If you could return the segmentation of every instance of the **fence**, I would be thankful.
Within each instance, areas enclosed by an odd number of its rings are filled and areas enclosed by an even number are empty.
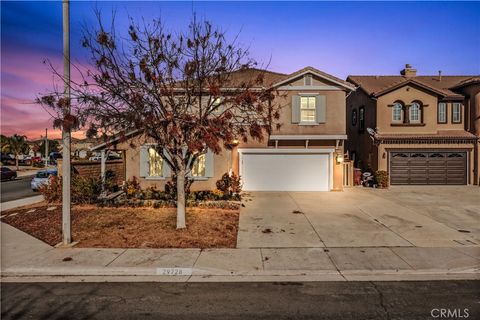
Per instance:
[[[76,174],[82,176],[101,177],[101,165],[100,161],[73,160],[72,163],[72,174]],[[120,185],[125,181],[125,165],[123,160],[107,160],[106,163],[106,171],[112,171],[114,174],[114,183]],[[61,159],[58,159],[58,172],[60,176],[62,172],[62,163]]]

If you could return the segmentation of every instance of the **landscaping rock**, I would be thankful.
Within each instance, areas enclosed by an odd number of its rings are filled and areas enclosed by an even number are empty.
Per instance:
[[[32,210],[28,210],[27,213],[32,213],[36,211],[36,209],[30,209]]]
[[[45,210],[49,211],[52,211],[58,208],[54,206],[53,207],[49,207]]]

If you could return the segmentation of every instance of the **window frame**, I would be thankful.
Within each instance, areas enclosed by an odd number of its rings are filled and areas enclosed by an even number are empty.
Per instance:
[[[355,107],[352,111],[351,120],[351,124],[352,126],[356,126],[358,122],[358,113],[356,108]]]
[[[317,111],[316,100],[316,96],[306,95],[304,96],[300,96],[300,104],[299,109],[300,115],[300,124],[317,124]],[[313,111],[313,120],[304,120],[303,117],[303,111]],[[303,108],[302,99],[307,99],[307,108]],[[312,99],[313,103],[313,108],[310,107],[310,99]]]
[[[416,101],[415,101],[410,104],[408,112],[408,117],[409,123],[414,124],[418,124],[422,123],[422,105],[420,102]],[[413,106],[416,105],[418,106],[418,118],[417,120],[413,120],[412,118],[412,114]]]
[[[397,101],[393,103],[392,108],[392,117],[391,119],[392,123],[403,123],[404,121],[404,106],[402,102]],[[396,106],[400,106],[400,119],[395,119],[395,110]]]
[[[437,123],[440,124],[446,124],[448,121],[448,106],[447,102],[438,102],[437,107]],[[440,117],[440,107],[441,105],[444,106],[444,120],[442,121]]]
[[[148,154],[148,176],[144,177],[147,179],[165,179],[165,167],[164,169],[165,164],[164,160],[159,154],[153,145],[149,145],[147,150]],[[154,150],[157,155],[161,161],[161,175],[152,175],[151,172],[151,155],[150,150]]]
[[[192,166],[190,173],[191,178],[195,180],[201,180],[206,178],[207,159],[207,155],[208,154],[204,153],[200,155],[199,156]],[[197,165],[200,158],[201,157],[203,157],[204,161],[203,170],[203,175],[195,175],[194,172],[194,167]]]
[[[358,119],[359,127],[359,132],[362,133],[365,131],[365,123],[366,113],[365,106],[360,106],[362,107],[359,107]]]
[[[453,104],[452,102],[452,115],[451,119],[452,123],[458,124],[462,123],[462,103],[458,102],[454,102]],[[458,119],[456,122],[455,117],[455,106],[457,106],[459,107],[458,112]]]

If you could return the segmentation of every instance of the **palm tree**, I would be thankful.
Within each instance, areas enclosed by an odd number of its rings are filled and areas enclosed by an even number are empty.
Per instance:
[[[4,152],[11,153],[15,155],[15,162],[16,168],[18,171],[19,167],[19,160],[18,156],[27,152],[28,148],[27,140],[26,136],[22,135],[14,134],[13,136],[9,137],[7,137],[1,141],[1,146],[2,152]]]

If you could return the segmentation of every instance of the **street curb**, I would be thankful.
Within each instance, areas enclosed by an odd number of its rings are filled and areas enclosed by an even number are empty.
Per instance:
[[[296,271],[290,270],[254,271],[245,272],[222,270],[208,273],[205,269],[193,268],[192,273],[183,275],[164,275],[158,273],[158,268],[87,268],[80,270],[65,268],[6,268],[1,273],[1,281],[7,281],[11,282],[16,280],[23,281],[40,281],[56,282],[60,279],[73,282],[94,280],[98,278],[105,282],[142,281],[168,282],[241,282],[300,281],[419,281],[444,280],[480,280],[480,273],[477,269],[454,270],[410,270],[406,271],[384,270],[350,270],[346,272],[342,272],[327,270],[301,270]]]
[[[41,202],[45,199],[42,195],[37,195],[39,196],[34,196],[15,200],[2,203],[0,203],[0,212],[1,212],[12,209]]]

